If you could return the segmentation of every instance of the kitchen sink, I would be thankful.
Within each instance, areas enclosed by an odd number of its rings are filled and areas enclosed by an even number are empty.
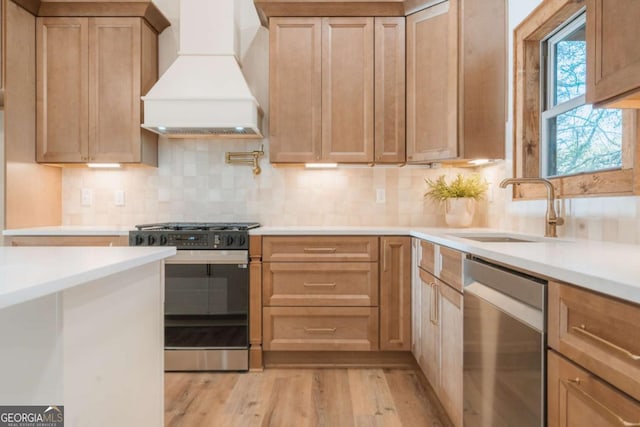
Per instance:
[[[546,241],[548,239],[505,233],[449,233],[449,236],[465,239],[481,242],[494,243],[529,243]]]

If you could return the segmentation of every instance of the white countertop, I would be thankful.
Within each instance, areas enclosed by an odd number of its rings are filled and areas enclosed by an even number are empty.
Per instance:
[[[463,229],[400,227],[297,227],[260,227],[249,232],[256,235],[408,235],[426,240],[537,275],[576,285],[625,300],[640,303],[640,246],[588,240],[546,238],[501,230],[483,229]],[[472,234],[494,232],[532,238],[540,241],[509,243],[481,242],[455,237],[456,233]]]
[[[174,247],[15,247],[0,247],[0,309],[61,291],[94,280],[175,255],[176,251]]]
[[[18,229],[11,229],[5,230],[1,233],[6,236],[128,236],[130,230],[136,229],[134,226],[45,226],[43,227],[38,227]]]
[[[505,232],[500,230],[482,229],[459,229],[375,226],[268,226],[250,230],[250,235],[409,235],[427,240],[538,275],[557,280],[578,285],[582,287],[640,304],[640,246],[587,240],[565,239],[545,239],[538,236],[540,242],[516,243],[484,243],[456,237],[451,234],[458,233],[472,233]],[[62,226],[58,227],[44,227],[14,230],[5,230],[4,235],[127,235],[131,227],[87,227]]]

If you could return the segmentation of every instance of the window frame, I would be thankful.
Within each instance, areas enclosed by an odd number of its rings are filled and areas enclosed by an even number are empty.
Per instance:
[[[542,135],[542,108],[546,99],[546,93],[541,86],[542,70],[542,42],[546,40],[567,22],[576,17],[584,10],[584,2],[575,0],[545,0],[523,21],[514,29],[514,60],[513,177],[541,177]],[[553,183],[558,197],[589,197],[640,194],[640,178],[638,168],[634,167],[640,153],[638,118],[637,110],[623,110],[622,169],[582,173],[573,175],[547,178]],[[513,187],[513,196],[515,200],[537,199],[546,197],[544,187],[522,184]],[[594,38],[590,31],[590,22],[587,14],[586,19],[586,43],[593,43]],[[590,60],[588,51],[587,56],[587,70],[590,70]]]

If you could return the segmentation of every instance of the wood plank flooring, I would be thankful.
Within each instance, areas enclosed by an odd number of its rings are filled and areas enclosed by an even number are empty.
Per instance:
[[[165,373],[165,426],[197,427],[202,426],[275,426],[279,427],[328,426],[334,427],[367,426],[449,427],[450,423],[437,404],[433,404],[435,397],[432,390],[423,386],[415,371],[408,369],[268,369],[259,373]]]

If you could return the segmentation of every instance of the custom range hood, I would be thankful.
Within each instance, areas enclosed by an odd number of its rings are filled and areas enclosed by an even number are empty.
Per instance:
[[[143,98],[144,104],[144,121],[142,127],[170,138],[187,138],[198,137],[221,138],[262,138],[261,128],[262,112],[243,75],[238,61],[239,55],[239,6],[237,0],[180,0],[180,46],[178,57]]]

